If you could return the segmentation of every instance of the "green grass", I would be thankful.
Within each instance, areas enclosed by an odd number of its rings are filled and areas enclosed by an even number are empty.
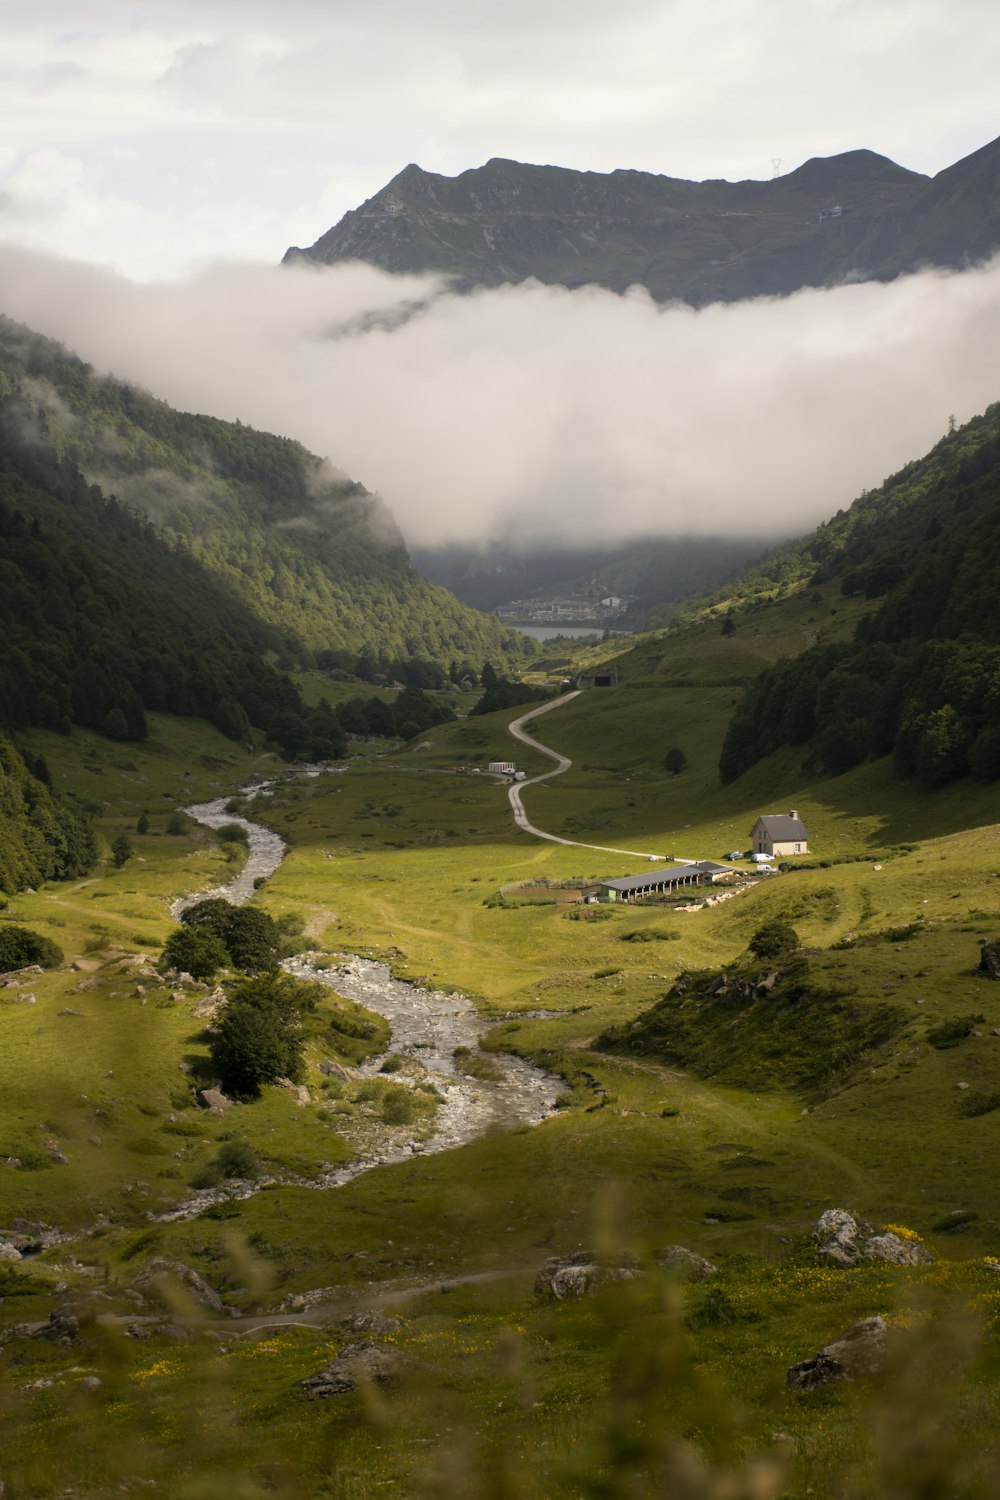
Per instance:
[[[590,922],[554,905],[487,905],[506,883],[635,873],[635,859],[542,843],[512,829],[505,785],[447,769],[511,751],[501,715],[432,730],[428,747],[358,758],[345,775],[282,785],[259,812],[291,841],[289,857],[257,898],[273,915],[303,918],[306,945],[386,956],[398,972],[474,994],[493,1024],[483,1052],[459,1061],[488,1071],[493,1048],[514,1048],[564,1077],[562,1109],[536,1129],[488,1134],[465,1148],[377,1169],[330,1193],[284,1185],[192,1221],[164,1225],[148,1218],[185,1195],[231,1134],[246,1139],[268,1170],[309,1177],[362,1146],[429,1123],[435,1100],[390,1075],[354,1082],[324,1079],[317,1063],[380,1049],[385,1035],[353,1036],[357,1012],[329,996],[310,1020],[306,1106],[280,1087],[216,1120],[192,1106],[190,1073],[208,1053],[192,993],[176,1000],[154,981],[141,996],[114,953],[155,952],[169,929],[169,901],[225,874],[225,855],[204,830],[173,839],[159,830],[175,805],[232,791],[264,763],[200,726],[156,719],[151,743],[124,750],[93,737],[30,736],[62,787],[101,807],[101,833],[127,832],[138,856],[121,870],[15,897],[2,916],[49,934],[81,968],[31,976],[32,1006],[1,990],[8,1083],[0,1099],[0,1157],[21,1156],[22,1171],[0,1165],[0,1223],[21,1216],[92,1232],[71,1247],[123,1315],[125,1285],[154,1253],[194,1266],[242,1312],[318,1287],[333,1287],[345,1305],[412,1288],[398,1342],[421,1372],[394,1392],[314,1406],[294,1389],[343,1342],[337,1331],[301,1326],[248,1343],[223,1327],[223,1340],[136,1341],[97,1331],[77,1350],[15,1340],[3,1356],[11,1494],[39,1497],[70,1485],[86,1496],[169,1469],[179,1496],[265,1494],[479,1493],[509,1470],[497,1495],[561,1496],[669,1493],[673,1470],[649,1433],[676,1432],[703,1452],[711,1475],[790,1438],[781,1496],[919,1494],[913,1475],[892,1481],[878,1395],[841,1389],[808,1402],[784,1395],[784,1371],[866,1313],[895,1310],[903,1327],[933,1310],[939,1362],[956,1372],[943,1408],[975,1459],[994,1441],[997,1283],[979,1261],[1000,1247],[1000,1110],[966,1107],[998,1093],[1000,988],[977,976],[978,939],[1000,931],[994,793],[971,784],[926,798],[873,764],[834,781],[810,780],[787,753],[720,789],[714,763],[735,690],[707,626],[701,668],[717,686],[689,686],[692,647],[643,685],[588,692],[539,722],[540,736],[575,759],[569,775],[524,794],[532,818],[579,839],[704,858],[744,844],[756,813],[797,806],[808,825],[815,861],[852,859],[764,880],[710,910],[631,907]],[[828,1047],[821,1005],[798,1014],[779,1045],[763,1011],[740,1034],[721,1001],[704,1014],[710,1044],[686,1071],[656,1053],[609,1055],[594,1039],[660,1000],[680,971],[733,964],[759,926],[780,917],[794,922],[820,986],[852,986],[851,1005],[899,1013],[892,1035],[870,1038],[849,1069],[818,1093],[797,1065]],[[673,1291],[655,1276],[578,1306],[538,1306],[529,1287],[541,1258],[587,1246],[628,1248],[646,1262],[667,1243],[686,1243],[722,1267],[718,1293]],[[804,1241],[819,1212],[835,1204],[919,1231],[942,1261],[929,1271],[819,1272]],[[5,1295],[0,1322],[47,1316],[55,1281],[94,1285],[59,1246],[28,1266],[33,1292]],[[904,1468],[918,1434],[941,1426],[905,1374],[892,1386]],[[987,1018],[953,1046],[935,1047],[929,1033],[975,1013]],[[949,1299],[975,1304],[984,1342],[972,1349]],[[662,771],[664,749],[679,743],[691,765],[679,778]],[[493,1277],[443,1293],[418,1290],[442,1277]],[[87,1393],[78,1369],[99,1369],[104,1385]],[[529,772],[550,763],[517,747]],[[133,832],[144,807],[153,831]]]

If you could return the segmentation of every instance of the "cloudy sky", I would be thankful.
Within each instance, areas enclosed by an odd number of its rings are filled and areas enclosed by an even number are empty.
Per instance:
[[[867,147],[932,174],[1000,135],[1000,23],[995,0],[389,0],[34,0],[0,0],[0,309],[65,342],[99,368],[139,382],[172,403],[294,436],[385,496],[411,541],[477,540],[518,523],[526,536],[597,538],[613,515],[616,534],[741,531],[769,538],[803,532],[935,442],[953,414],[962,421],[1000,397],[1000,264],[954,276],[926,273],[889,286],[847,287],[700,311],[658,307],[645,296],[524,286],[459,298],[432,284],[396,280],[359,266],[317,271],[277,269],[288,244],[308,244],[411,161],[450,175],[496,156],[600,170],[625,166],[687,177],[767,178],[814,156]],[[358,316],[419,298],[427,305],[390,332]],[[355,332],[330,340],[334,324]]]
[[[192,264],[232,256],[275,262],[289,243],[308,244],[410,161],[449,175],[497,156],[599,170],[629,167],[693,178],[770,177],[773,157],[788,171],[807,158],[865,146],[931,174],[1000,134],[995,83],[1000,73],[1000,35],[995,0],[614,0],[250,0],[0,0],[0,235],[5,240],[105,263],[143,279],[182,275]]]

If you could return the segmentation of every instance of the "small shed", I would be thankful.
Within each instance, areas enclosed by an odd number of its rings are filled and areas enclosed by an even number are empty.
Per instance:
[[[513,762],[506,760],[495,760],[488,763],[488,773],[492,774],[507,775],[514,775],[516,768]]]
[[[808,853],[808,837],[806,828],[796,810],[792,809],[787,814],[761,815],[757,820],[751,832],[752,850],[754,854],[763,854],[775,857],[791,856]]]

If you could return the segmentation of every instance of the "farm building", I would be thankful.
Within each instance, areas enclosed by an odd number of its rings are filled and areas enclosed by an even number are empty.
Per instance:
[[[505,760],[490,761],[488,767],[488,773],[492,774],[509,775],[513,775],[516,769],[513,762]]]
[[[759,817],[751,832],[752,848],[754,853],[780,857],[808,853],[808,837],[806,827],[793,808],[789,813],[777,815],[763,815]]]
[[[602,901],[629,903],[651,897],[669,896],[684,888],[710,884],[733,872],[729,867],[709,861],[669,866],[659,872],[618,879],[601,881],[599,894]]]

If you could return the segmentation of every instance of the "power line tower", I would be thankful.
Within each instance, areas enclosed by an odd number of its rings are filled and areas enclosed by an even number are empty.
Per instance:
[[[778,178],[781,174],[781,167],[783,162],[783,158],[777,157],[771,157],[772,173],[772,179]]]

